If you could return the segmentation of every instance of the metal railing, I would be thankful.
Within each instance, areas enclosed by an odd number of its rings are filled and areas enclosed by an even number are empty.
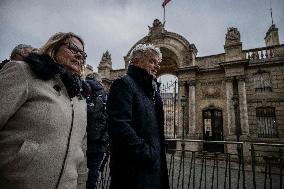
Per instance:
[[[177,143],[167,150],[167,155],[168,173],[171,189],[255,189],[264,188],[283,189],[284,155],[284,144],[252,143],[250,147],[251,153],[244,156],[244,142],[224,141],[185,140],[177,139],[168,139],[167,142],[172,143]],[[108,162],[101,171],[100,178],[98,185],[98,189],[108,189],[110,184],[109,167]],[[225,153],[202,151],[203,147],[208,144],[213,145],[224,145]]]
[[[173,80],[175,81],[170,81],[166,83],[161,84],[160,89],[160,94],[163,102],[164,110],[164,124],[165,130],[164,128],[166,138],[176,138],[177,134],[177,129],[176,131],[177,123],[177,110],[178,112],[177,103],[178,96],[177,91],[177,80]]]
[[[256,113],[257,129],[258,137],[267,138],[274,138],[278,137],[278,132],[276,122],[275,108],[273,107],[260,107],[256,108]]]
[[[105,157],[108,157],[104,159],[99,170],[99,175],[100,173],[99,179],[97,181],[97,188],[95,189],[108,189],[110,185],[111,178],[110,177],[110,170],[109,165],[110,161],[109,154],[105,154]]]
[[[246,188],[246,179],[244,167],[243,150],[243,142],[214,141],[194,140],[188,140],[170,139],[169,141],[177,141],[177,149],[168,149],[168,165],[170,185],[172,189],[178,189],[191,188],[204,189],[208,188],[212,189],[231,188]],[[202,151],[203,145],[207,144],[225,145],[224,147],[229,149],[230,152],[226,153]],[[194,149],[196,150],[189,150]]]
[[[251,162],[253,177],[253,188],[255,189],[260,188],[264,188],[264,189],[268,188],[272,189],[276,188],[280,188],[280,189],[284,188],[283,183],[283,170],[284,166],[283,162],[284,160],[284,154],[283,152],[284,148],[284,144],[279,144],[257,143],[252,143],[251,146]]]

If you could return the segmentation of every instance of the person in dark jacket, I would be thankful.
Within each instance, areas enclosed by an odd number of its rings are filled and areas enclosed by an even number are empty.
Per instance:
[[[165,148],[164,127],[163,106],[161,98],[157,87],[156,76],[162,57],[159,49],[150,44],[138,44],[132,51],[130,55],[130,64],[126,75],[114,81],[111,87],[109,97],[107,102],[108,122],[108,128],[111,142],[110,145],[111,157],[110,161],[111,189],[169,189],[169,184],[167,170]]]
[[[104,89],[101,80],[100,76],[96,73],[92,73],[86,77],[86,81],[91,89],[91,93],[89,97],[87,97],[87,153],[86,151],[87,159],[87,165],[89,172],[88,171],[87,189],[93,189],[97,188],[97,183],[99,175],[99,171],[102,165],[103,159],[107,158],[108,146],[109,142],[108,137],[106,121],[107,116],[106,111],[106,107],[107,93]]]
[[[10,56],[10,60],[19,61],[23,61],[35,48],[32,47],[32,46],[24,44],[20,44],[16,46],[12,51]]]
[[[0,71],[4,66],[4,65],[10,61],[23,61],[29,54],[30,53],[35,50],[36,50],[36,49],[29,45],[21,44],[20,44],[15,47],[14,48],[11,53],[10,58],[10,60],[6,59],[0,63]]]
[[[10,61],[11,60],[6,59],[4,60],[0,63],[0,71],[4,66],[4,65]]]

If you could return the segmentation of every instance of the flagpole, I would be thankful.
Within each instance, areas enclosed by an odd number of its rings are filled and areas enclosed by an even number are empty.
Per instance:
[[[164,0],[162,5],[164,9],[163,19],[164,19],[163,25],[165,25],[166,19],[165,21],[165,17],[166,11],[165,11],[167,3],[168,3],[172,0]]]
[[[164,19],[163,24],[165,27],[165,6],[163,6],[164,10],[163,21]]]

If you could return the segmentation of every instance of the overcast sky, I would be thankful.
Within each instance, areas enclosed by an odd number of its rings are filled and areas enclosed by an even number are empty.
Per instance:
[[[59,31],[68,32],[70,31],[80,35],[85,41],[85,48],[88,55],[87,59],[87,63],[97,68],[103,52],[107,50],[111,53],[114,69],[125,67],[123,58],[134,44],[143,37],[148,34],[148,25],[152,25],[154,19],[157,18],[162,21],[163,17],[162,0],[0,0],[0,61],[8,58],[12,49],[19,43],[29,44],[35,47],[39,47],[43,45],[52,34]],[[198,56],[205,56],[224,52],[223,46],[226,32],[228,27],[236,27],[239,29],[244,49],[261,47],[265,46],[264,39],[267,30],[271,24],[270,11],[270,0],[172,0],[166,7],[166,30],[180,34],[197,47],[198,51]],[[284,0],[271,0],[273,11],[274,22],[279,29],[280,43],[284,43]]]

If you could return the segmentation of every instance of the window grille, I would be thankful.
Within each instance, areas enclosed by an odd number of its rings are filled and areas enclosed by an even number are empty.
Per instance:
[[[276,123],[275,108],[269,107],[259,107],[261,108],[257,108],[256,111],[257,127],[258,137],[265,138],[273,138],[278,137],[278,133]]]
[[[255,75],[254,79],[255,87],[255,92],[271,92],[272,90],[272,86],[271,82],[270,73],[266,72],[259,72]]]

